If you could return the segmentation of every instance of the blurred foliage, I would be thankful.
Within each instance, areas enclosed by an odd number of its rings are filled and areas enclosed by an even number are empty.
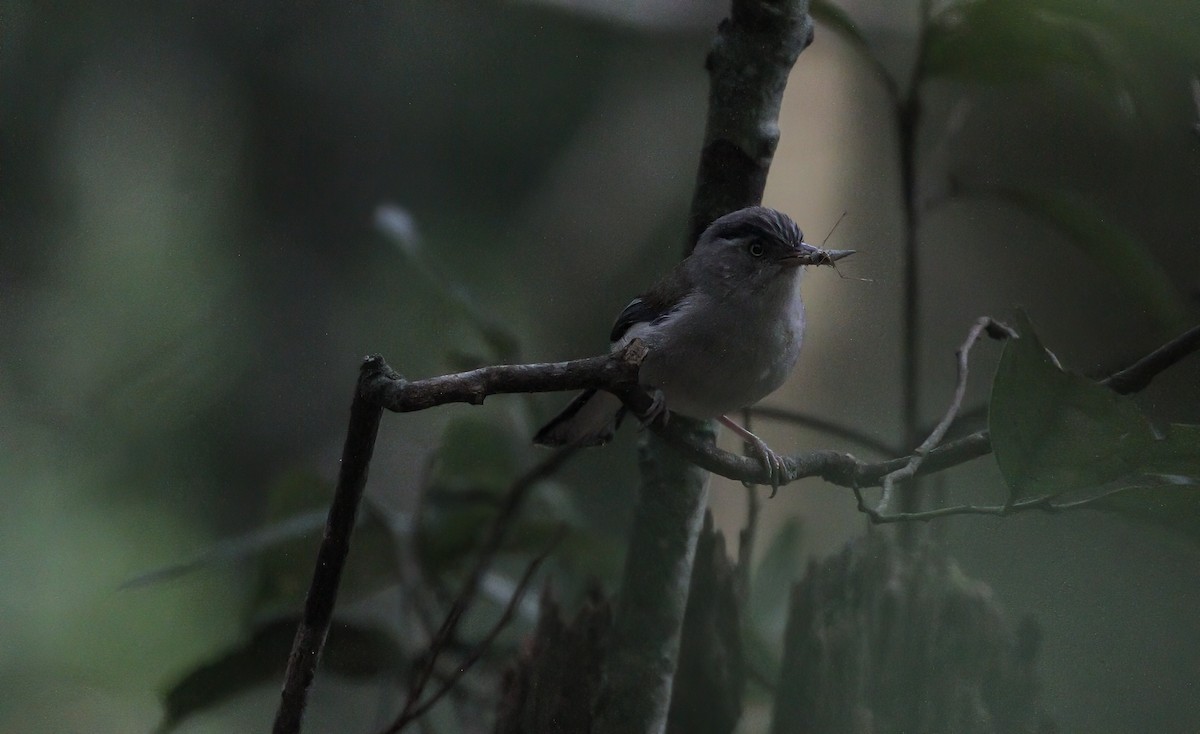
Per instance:
[[[238,646],[222,651],[217,657],[199,664],[168,689],[164,696],[164,713],[157,732],[173,731],[185,718],[215,707],[256,688],[282,680],[300,619],[289,615],[255,627],[248,639]],[[406,670],[407,658],[390,633],[378,628],[339,621],[331,627],[319,672],[354,679],[375,679],[381,676],[400,677]]]
[[[1112,281],[1128,298],[1127,307],[1144,312],[1165,340],[1190,326],[1193,310],[1165,268],[1157,259],[1152,248],[1138,235],[1123,228],[1113,221],[1113,215],[1076,194],[1056,190],[1014,187],[989,193],[994,197],[1012,203],[1027,215],[1044,222],[1064,235],[1069,242],[1100,268],[1108,272]]]
[[[973,0],[952,4],[935,15],[927,30],[926,48],[920,73],[924,79],[948,78],[969,83],[1004,83],[1044,79],[1050,73],[1066,70],[1094,83],[1107,94],[1127,91],[1116,73],[1120,69],[1121,30],[1136,13],[1121,13],[1105,0]]]
[[[764,551],[753,574],[743,618],[745,654],[757,680],[777,681],[781,664],[780,647],[791,599],[792,588],[802,578],[804,568],[802,564],[803,528],[800,518],[791,517],[786,520]]]
[[[312,575],[313,564],[324,528],[324,523],[301,537],[287,538],[263,548],[257,560],[257,583],[246,618],[253,623],[290,614],[302,606]],[[401,583],[400,560],[405,536],[396,536],[396,528],[404,528],[402,523],[391,522],[371,500],[364,499],[354,536],[354,548],[341,579],[338,598],[343,604],[351,604]],[[292,472],[284,476],[271,488],[266,520],[269,528],[289,525],[293,519],[307,517],[316,509],[328,509],[333,497],[334,487],[330,482],[303,472]]]

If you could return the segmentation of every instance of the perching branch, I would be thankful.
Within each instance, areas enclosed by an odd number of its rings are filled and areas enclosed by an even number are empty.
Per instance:
[[[289,664],[273,731],[277,734],[298,733],[311,681],[330,625],[336,595],[382,411],[408,412],[456,402],[480,403],[492,394],[573,390],[593,387],[608,390],[621,397],[635,414],[646,414],[654,400],[636,382],[637,368],[646,351],[638,341],[618,353],[567,362],[498,366],[416,381],[405,381],[378,356],[365,359],[357,384],[337,487]],[[823,450],[786,457],[784,484],[815,475],[837,485],[854,489],[861,509],[869,515],[860,490],[881,485],[887,476],[910,465],[913,455],[879,462],[864,462],[847,453]],[[653,425],[649,428],[688,460],[705,469],[734,480],[763,484],[769,482],[769,472],[758,460],[721,450],[710,440],[699,440],[680,421],[668,421],[666,425]],[[1100,383],[1124,393],[1141,390],[1159,374],[1200,348],[1200,329],[1198,325]],[[1004,506],[966,505],[872,517],[880,523],[925,520],[957,514],[1005,515],[1026,510],[1057,511],[1084,507],[1101,497],[1056,504],[1054,496],[1027,499]],[[931,449],[920,461],[915,475],[937,472],[991,453],[990,435],[985,429]]]
[[[487,396],[527,391],[536,392],[600,388],[620,396],[635,415],[647,413],[654,399],[636,383],[637,366],[644,355],[644,347],[636,341],[625,350],[609,355],[555,363],[495,366],[417,381],[406,381],[396,376],[380,357],[368,358],[363,370],[373,373],[365,378],[370,397],[390,410],[403,413],[455,402],[482,403]],[[863,461],[846,452],[816,450],[785,457],[784,484],[815,476],[837,486],[865,488],[881,486],[886,476],[906,467],[916,454],[872,463]],[[711,443],[689,440],[673,420],[648,427],[681,454],[703,468],[732,480],[763,484],[769,483],[769,473],[758,459],[728,452]],[[1100,383],[1122,392],[1135,392],[1149,384],[1151,380],[1186,356],[1200,350],[1200,326],[1196,326]],[[991,453],[989,433],[983,429],[924,452],[916,476],[935,473]]]

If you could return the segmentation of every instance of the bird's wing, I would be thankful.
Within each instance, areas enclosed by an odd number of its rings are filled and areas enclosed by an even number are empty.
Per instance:
[[[629,303],[616,319],[610,333],[610,342],[617,342],[634,326],[641,323],[655,323],[664,319],[677,309],[684,298],[691,290],[691,283],[681,262],[675,269],[646,292]]]

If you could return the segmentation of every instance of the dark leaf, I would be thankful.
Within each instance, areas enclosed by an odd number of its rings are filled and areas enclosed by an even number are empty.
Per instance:
[[[518,474],[520,449],[512,432],[493,422],[473,417],[454,420],[446,428],[434,458],[428,484],[424,491],[418,525],[420,554],[427,570],[435,574],[457,564],[473,551],[483,531],[494,514],[502,494]]]
[[[317,510],[280,521],[239,536],[218,541],[205,550],[187,560],[159,567],[139,574],[122,583],[120,589],[131,589],[169,581],[218,564],[246,560],[280,544],[313,534],[325,524],[326,510]]]
[[[1187,425],[1156,427],[1145,418],[1132,398],[1120,395],[1088,379],[1062,370],[1057,361],[1040,343],[1026,315],[1020,313],[1015,327],[1021,336],[1006,343],[992,390],[989,418],[994,455],[1014,500],[1084,489],[1095,491],[1137,488],[1105,496],[1099,506],[1171,527],[1181,519],[1173,513],[1195,502],[1190,494],[1200,482],[1200,427]],[[1158,490],[1164,493],[1160,501],[1150,500]]]
[[[214,707],[263,685],[277,684],[282,680],[298,622],[298,618],[282,618],[260,625],[244,643],[225,650],[216,657],[194,668],[164,693],[164,714],[158,731],[169,732],[187,717]],[[378,628],[334,621],[321,663],[323,670],[351,679],[363,679],[389,673],[398,675],[407,669],[404,653],[390,634]]]
[[[312,577],[318,548],[323,534],[324,522],[305,534],[282,538],[276,543],[262,548],[258,570],[258,584],[247,617],[252,620],[292,613],[300,608]],[[349,602],[363,598],[400,582],[399,561],[400,546],[395,533],[404,530],[403,523],[394,522],[365,497],[352,540],[352,547],[339,589],[339,601]],[[276,525],[315,513],[326,514],[333,495],[333,485],[312,474],[294,473],[276,483],[271,489],[268,516],[280,519]]]

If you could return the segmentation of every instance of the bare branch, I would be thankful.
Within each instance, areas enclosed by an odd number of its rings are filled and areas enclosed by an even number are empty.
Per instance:
[[[889,504],[897,482],[908,480],[915,476],[926,456],[940,444],[960,410],[962,401],[965,395],[969,373],[969,355],[973,346],[984,333],[999,338],[1013,338],[1017,335],[1012,329],[993,320],[989,317],[980,317],[969,331],[967,337],[957,353],[957,366],[958,374],[956,387],[952,400],[943,417],[924,442],[916,448],[903,467],[887,474],[883,479],[883,492],[878,507],[870,514],[873,519],[885,511]]]
[[[427,707],[421,697],[434,671],[438,658],[452,642],[461,619],[472,606],[482,578],[498,554],[515,516],[531,489],[538,482],[551,475],[577,451],[579,447],[568,447],[559,450],[521,475],[510,485],[482,543],[476,561],[440,627],[430,642],[421,667],[413,679],[404,707],[388,732],[396,732],[410,721],[419,717]],[[445,692],[434,695],[439,699]]]
[[[461,402],[480,405],[488,395],[502,394],[566,391],[602,386],[608,389],[622,385],[636,384],[637,368],[645,351],[625,349],[621,353],[564,362],[489,366],[465,372],[410,382],[398,378],[380,376],[374,385],[377,400],[388,410],[395,412],[413,412],[449,403]]]
[[[958,515],[986,515],[1002,517],[1022,512],[1035,511],[1054,513],[1095,507],[1102,501],[1120,494],[1146,489],[1140,486],[1129,486],[1103,492],[1096,495],[1071,501],[1055,502],[1061,494],[1050,494],[1002,505],[975,505],[969,504],[949,506],[927,511],[879,514],[867,506],[860,490],[854,490],[859,510],[868,515],[875,524],[887,524],[901,522],[924,522],[944,517]]]
[[[402,712],[389,728],[384,730],[383,734],[394,734],[420,718],[457,685],[459,681],[474,665],[491,646],[500,633],[509,624],[525,594],[528,586],[539,567],[560,543],[565,533],[561,527],[548,546],[529,563],[500,617],[485,636],[443,682],[439,689],[424,701],[417,703],[421,691],[411,694]],[[436,652],[431,646],[426,670],[432,671]]]
[[[1121,395],[1136,393],[1147,387],[1155,376],[1200,348],[1200,325],[1197,325],[1128,367],[1117,372],[1100,382]]]

